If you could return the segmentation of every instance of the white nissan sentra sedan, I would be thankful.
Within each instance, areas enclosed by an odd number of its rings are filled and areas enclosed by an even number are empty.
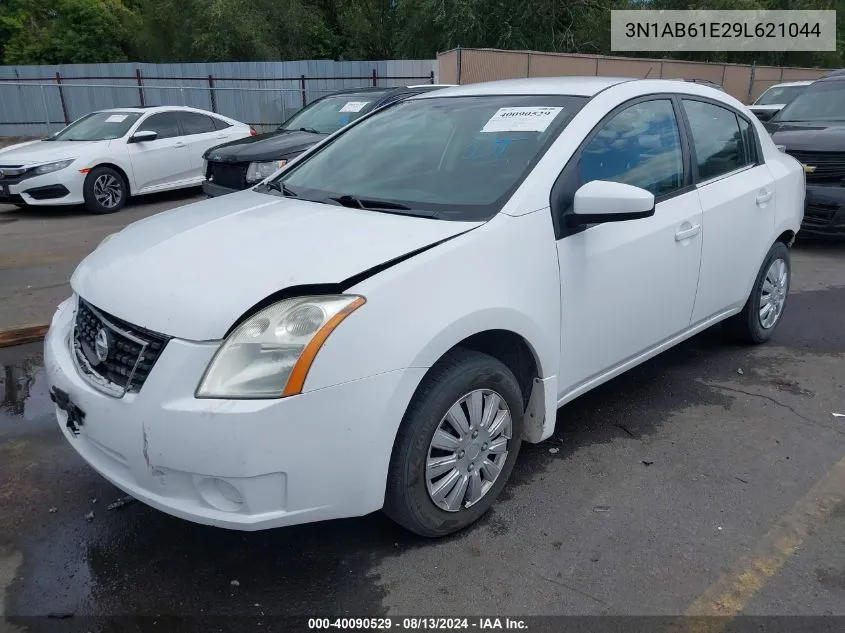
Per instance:
[[[131,196],[201,185],[204,178],[203,153],[213,146],[257,134],[250,126],[224,116],[198,109],[176,106],[155,106],[140,108],[117,108],[87,114],[46,139],[28,142],[0,150],[0,204],[14,204],[21,207],[52,205],[84,205],[89,212],[103,214],[119,211]]]
[[[790,250],[803,214],[804,184],[801,164],[778,150],[757,120],[738,100],[695,83],[589,77],[518,80],[463,86],[433,92],[374,112],[328,138],[253,189],[191,205],[137,222],[105,240],[72,274],[73,296],[59,306],[46,339],[45,360],[60,426],[68,441],[90,465],[116,486],[155,508],[192,521],[234,529],[253,530],[384,511],[398,523],[423,536],[445,536],[474,522],[493,504],[512,472],[522,441],[539,442],[552,435],[559,406],[719,321],[750,344],[769,340],[781,320],[790,284]]]

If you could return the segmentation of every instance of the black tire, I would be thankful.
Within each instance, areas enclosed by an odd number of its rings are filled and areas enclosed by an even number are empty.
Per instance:
[[[410,531],[425,537],[441,537],[458,531],[472,524],[487,512],[506,484],[513,469],[521,444],[524,409],[521,389],[513,373],[503,363],[486,354],[458,348],[452,351],[432,367],[417,390],[405,414],[395,442],[388,475],[384,511],[392,519]],[[459,511],[447,511],[434,504],[428,490],[425,469],[432,438],[450,408],[468,394],[480,389],[494,391],[506,404],[511,416],[511,439],[507,439],[507,453],[498,475],[480,499],[466,508],[463,494],[459,501]],[[491,453],[483,453],[473,459],[482,463]],[[440,481],[449,477],[447,472]],[[479,471],[479,477],[486,476]]]
[[[789,249],[783,242],[776,242],[769,251],[759,271],[750,295],[742,311],[725,322],[726,330],[733,339],[739,342],[751,344],[758,344],[768,341],[772,336],[782,320],[788,301],[788,294],[791,278],[791,266]],[[760,314],[763,285],[770,267],[778,258],[786,264],[786,296],[781,311],[773,325],[767,328],[761,322]]]
[[[83,191],[85,209],[91,213],[100,214],[105,214],[117,212],[124,206],[129,196],[129,190],[128,185],[121,173],[111,167],[99,166],[89,172],[85,180]],[[97,198],[95,194],[95,186],[102,183],[108,183],[111,191],[120,193],[112,207]],[[101,183],[97,183],[102,179]]]

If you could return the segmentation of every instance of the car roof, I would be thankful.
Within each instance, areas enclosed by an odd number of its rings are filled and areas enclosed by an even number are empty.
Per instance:
[[[775,88],[783,87],[802,86],[810,85],[812,83],[816,80],[802,80],[804,81],[784,82],[772,85],[768,90]]]
[[[510,79],[478,83],[466,84],[436,91],[436,96],[450,96],[517,95],[538,95],[542,94],[557,95],[592,96],[609,87],[624,82],[632,81],[632,78],[586,76],[587,77],[553,77],[518,79]],[[420,95],[415,98],[427,98],[427,95]]]
[[[139,106],[119,107],[97,110],[97,112],[126,112],[149,113],[172,111],[179,111],[198,112],[224,118],[228,118],[223,115],[196,108],[185,106],[159,105],[157,106]]]
[[[838,70],[834,70],[818,79],[817,81],[836,80],[845,79],[845,69],[840,69]]]
[[[692,81],[673,79],[656,79],[625,77],[571,76],[555,77],[512,79],[462,85],[450,88],[443,88],[432,94],[422,94],[412,98],[417,99],[466,96],[505,95],[559,95],[591,97],[608,88],[622,84],[633,84],[646,86],[652,90],[659,88],[666,90],[694,94],[705,94],[701,90],[718,92],[724,97],[727,93],[715,83],[704,80]]]

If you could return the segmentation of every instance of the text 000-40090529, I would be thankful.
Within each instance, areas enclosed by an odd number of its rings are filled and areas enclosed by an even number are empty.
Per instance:
[[[527,631],[529,627],[524,619],[507,617],[389,617],[380,617],[358,618],[353,617],[335,618],[309,618],[307,624],[309,630],[331,630],[335,629],[358,630],[428,631],[465,630],[493,631],[498,630],[518,630]]]
[[[695,10],[684,11],[666,10],[620,10],[611,12],[611,49],[615,51],[836,51],[836,12],[832,10],[796,10],[760,11],[731,10],[721,11]]]

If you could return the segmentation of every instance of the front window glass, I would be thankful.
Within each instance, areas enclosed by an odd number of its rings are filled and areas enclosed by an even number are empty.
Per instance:
[[[85,116],[72,123],[49,139],[53,141],[96,141],[116,139],[124,136],[140,116],[140,113],[130,112],[114,112],[96,112]]]
[[[371,109],[374,102],[383,96],[382,92],[375,91],[360,93],[349,93],[324,97],[301,110],[280,126],[279,130],[292,131],[300,130],[322,134],[329,134],[333,133],[362,116]]]
[[[665,195],[681,188],[684,183],[683,160],[678,126],[671,100],[661,99],[636,104],[625,109],[601,126],[591,141],[584,147],[579,162],[582,183],[598,180],[613,181],[646,189],[656,196]]]
[[[785,122],[845,121],[845,80],[830,80],[817,82],[808,86],[805,90],[786,106],[776,115],[775,120]]]
[[[764,92],[753,105],[770,105],[785,104],[790,102],[804,90],[807,86],[785,86],[781,87],[775,86]]]
[[[497,212],[586,99],[572,96],[496,96],[434,98],[405,101],[381,111],[350,128],[331,143],[278,177],[277,181],[301,196],[330,203],[337,200],[352,206],[378,208],[380,202],[389,204],[394,212],[426,211],[438,218],[468,221],[487,219]]]

